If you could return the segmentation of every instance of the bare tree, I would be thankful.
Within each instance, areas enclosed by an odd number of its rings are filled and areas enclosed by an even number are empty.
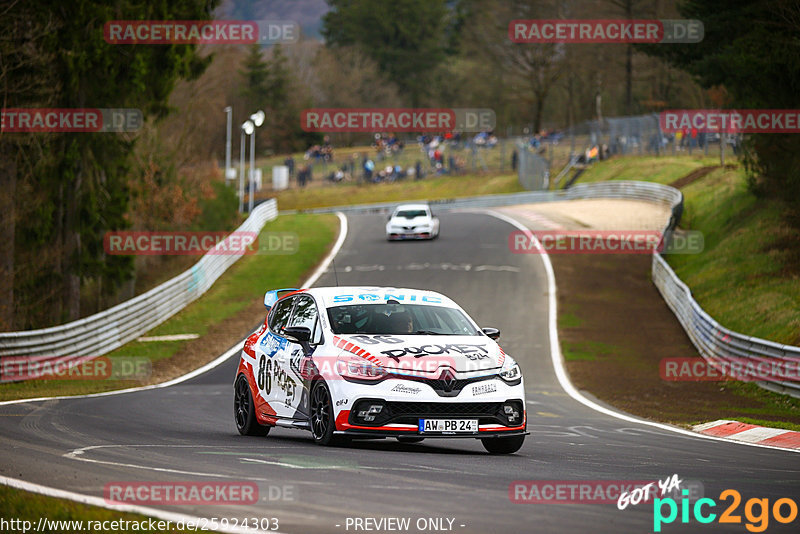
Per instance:
[[[26,105],[47,105],[51,100],[55,85],[52,79],[41,75],[42,67],[47,63],[48,57],[41,49],[39,42],[53,30],[53,23],[34,5],[17,0],[7,4],[0,12],[0,108],[19,107]],[[17,268],[15,253],[16,249],[17,191],[21,173],[28,175],[34,163],[21,148],[27,147],[35,151],[37,140],[34,135],[0,132],[0,330],[10,330],[14,328],[16,307],[14,287],[16,282],[15,272]]]
[[[557,81],[564,75],[566,67],[566,55],[564,45],[555,43],[518,44],[511,41],[508,36],[508,25],[510,20],[553,18],[558,14],[559,3],[548,0],[515,0],[511,2],[504,0],[490,0],[490,2],[481,2],[477,4],[483,16],[474,18],[473,22],[467,29],[467,38],[476,44],[475,51],[484,56],[486,60],[499,63],[509,73],[513,86],[519,89],[518,98],[532,109],[534,131],[541,129],[547,100]]]

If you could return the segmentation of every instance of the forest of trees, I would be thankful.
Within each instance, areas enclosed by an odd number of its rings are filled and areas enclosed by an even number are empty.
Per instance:
[[[225,187],[218,163],[224,159],[226,106],[234,107],[234,155],[238,155],[238,126],[255,110],[264,109],[268,118],[256,137],[259,156],[304,150],[321,139],[300,129],[299,112],[310,107],[473,107],[495,109],[499,132],[568,127],[593,118],[639,114],[677,108],[742,107],[794,109],[800,96],[797,1],[605,0],[331,0],[320,31],[325,41],[306,37],[295,43],[265,47],[254,45],[110,45],[103,40],[103,21],[118,19],[187,20],[213,18],[217,1],[195,0],[155,3],[120,0],[109,6],[96,0],[11,2],[0,18],[0,95],[3,107],[125,107],[142,109],[147,122],[137,134],[0,134],[0,330],[42,327],[84,316],[133,295],[138,270],[157,260],[104,255],[101,235],[113,229],[231,229],[237,221],[235,193]],[[550,44],[514,44],[507,38],[510,19],[696,18],[705,22],[705,39],[700,45]],[[763,194],[800,196],[798,137],[772,134],[752,137],[748,154],[754,188]],[[362,142],[356,134],[333,135],[336,144]]]

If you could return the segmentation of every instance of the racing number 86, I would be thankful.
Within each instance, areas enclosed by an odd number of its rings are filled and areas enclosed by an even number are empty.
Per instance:
[[[267,361],[266,356],[262,355],[259,362],[257,377],[257,382],[259,389],[264,390],[268,395],[271,391],[271,374],[272,360]]]

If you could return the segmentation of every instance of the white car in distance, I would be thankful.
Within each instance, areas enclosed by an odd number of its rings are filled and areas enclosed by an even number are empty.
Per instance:
[[[433,239],[438,237],[440,224],[438,218],[432,214],[430,207],[426,204],[406,204],[398,206],[390,217],[386,225],[386,236],[388,240],[425,239]]]

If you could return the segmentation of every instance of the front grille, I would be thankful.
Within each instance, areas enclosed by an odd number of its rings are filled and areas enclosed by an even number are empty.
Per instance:
[[[428,385],[441,397],[455,397],[467,386],[474,383],[496,378],[496,375],[489,375],[462,379],[456,379],[449,382],[441,378],[432,379],[428,378],[412,376],[402,376],[403,379],[424,383]]]
[[[386,405],[392,415],[397,416],[424,416],[428,417],[435,416],[450,416],[493,417],[500,409],[501,403],[497,402],[487,403],[439,403],[417,402],[387,402]]]

